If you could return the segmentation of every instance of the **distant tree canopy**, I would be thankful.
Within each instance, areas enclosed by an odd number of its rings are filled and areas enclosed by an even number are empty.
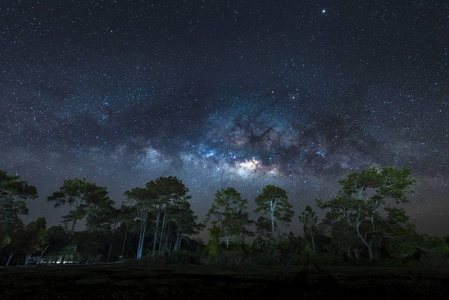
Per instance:
[[[54,207],[58,207],[64,205],[68,205],[72,208],[67,215],[63,216],[65,223],[73,222],[70,232],[72,235],[77,221],[84,219],[86,216],[90,216],[102,209],[108,210],[115,203],[107,195],[108,193],[105,187],[100,187],[93,183],[87,182],[85,178],[83,179],[76,178],[74,179],[66,179],[58,191],[53,193],[51,196],[47,197],[47,202],[54,202]],[[88,226],[91,225],[88,221]]]
[[[339,181],[342,186],[342,188],[332,200],[325,202],[317,199],[317,205],[322,209],[330,209],[326,216],[327,219],[334,223],[340,223],[345,222],[349,228],[353,228],[355,234],[367,249],[370,261],[374,258],[373,253],[373,243],[378,239],[381,234],[380,228],[376,228],[376,223],[381,223],[381,217],[378,209],[385,205],[387,200],[393,200],[397,203],[401,203],[408,202],[407,195],[412,192],[411,187],[415,182],[411,175],[411,170],[407,168],[399,170],[392,167],[384,167],[379,170],[373,167],[369,169],[358,172],[352,172],[345,178]]]
[[[136,217],[140,223],[139,242],[137,250],[137,258],[140,259],[142,255],[144,240],[148,225],[148,221],[151,214],[155,219],[155,223],[153,229],[153,241],[152,256],[156,255],[161,256],[163,252],[167,250],[170,230],[175,231],[177,236],[175,249],[179,249],[183,234],[195,234],[202,226],[196,222],[197,218],[191,209],[188,200],[192,197],[187,194],[189,191],[182,181],[175,177],[171,176],[168,177],[160,177],[147,183],[144,188],[135,188],[124,193],[127,198],[126,206],[133,207],[136,211]]]
[[[254,198],[255,220],[249,219],[248,202],[233,186],[218,190],[204,221],[212,224],[208,231],[210,239],[207,245],[191,237],[200,232],[205,226],[191,208],[189,189],[175,176],[157,178],[148,182],[142,187],[135,187],[125,192],[126,199],[120,208],[116,208],[106,189],[83,179],[67,179],[59,189],[46,199],[56,207],[67,206],[70,210],[63,217],[63,222],[72,226],[53,226],[47,229],[46,218],[40,217],[25,226],[19,216],[28,213],[25,199],[37,197],[36,189],[15,176],[8,176],[5,171],[0,171],[0,264],[36,263],[44,253],[49,261],[62,263],[66,262],[95,263],[147,256],[165,257],[191,263],[225,264],[254,263],[268,265],[309,263],[310,259],[341,262],[366,259],[366,263],[376,260],[376,264],[390,260],[396,263],[408,262],[448,266],[449,244],[441,238],[420,234],[400,204],[408,202],[415,181],[411,176],[411,170],[391,167],[373,168],[352,172],[339,181],[341,188],[330,201],[316,200],[316,205],[327,213],[321,221],[311,205],[305,205],[303,211],[298,213],[298,219],[302,226],[304,237],[278,232],[282,225],[288,225],[292,220],[294,210],[285,190],[273,185],[268,185]],[[86,230],[74,231],[76,223],[81,220],[85,220]],[[256,235],[251,245],[245,243],[245,237]]]
[[[310,237],[313,252],[315,252],[316,251],[314,238],[317,232],[317,229],[318,217],[310,205],[307,205],[305,209],[300,216],[298,216],[299,221],[303,224],[303,229],[304,235],[306,239]]]
[[[20,215],[28,214],[28,209],[24,200],[37,198],[37,192],[35,187],[29,185],[24,181],[19,181],[20,176],[8,175],[6,171],[0,170],[0,243],[0,247],[10,243],[10,234],[22,225],[22,220],[20,219]]]
[[[247,211],[247,199],[243,199],[240,194],[235,188],[229,187],[228,188],[219,190],[216,192],[214,201],[206,216],[206,221],[212,220],[216,221],[216,225],[220,230],[221,235],[225,238],[226,246],[229,247],[229,243],[233,237],[240,241],[243,236],[249,234],[248,226],[252,224]]]
[[[289,224],[295,212],[292,209],[293,206],[289,203],[287,194],[285,190],[276,186],[272,185],[267,185],[259,196],[257,196],[255,200],[257,207],[255,210],[256,213],[261,212],[268,215],[271,222],[272,236],[275,240],[276,225],[277,221],[287,224]]]

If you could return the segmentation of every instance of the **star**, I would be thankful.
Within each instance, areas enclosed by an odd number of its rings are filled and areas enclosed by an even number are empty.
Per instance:
[[[7,3],[0,16],[8,26],[2,31],[2,58],[0,62],[0,170],[5,170],[36,186],[40,198],[29,204],[29,221],[46,214],[48,225],[60,224],[60,213],[45,214],[49,206],[45,198],[60,187],[64,179],[81,177],[107,187],[118,206],[124,199],[124,192],[161,176],[178,176],[191,191],[199,219],[205,215],[218,188],[235,187],[252,203],[255,194],[268,184],[278,184],[301,205],[314,205],[314,199],[332,197],[338,188],[338,182],[352,170],[360,170],[373,166],[410,167],[418,183],[409,208],[422,232],[445,234],[441,228],[449,228],[449,217],[441,217],[440,226],[431,226],[434,212],[449,210],[447,201],[449,172],[447,148],[449,144],[447,92],[447,65],[447,51],[427,51],[449,43],[447,35],[442,34],[441,24],[422,17],[432,10],[436,20],[445,20],[444,9],[436,10],[431,2],[416,6],[410,0],[379,6],[376,1],[366,1],[361,10],[354,10],[349,1],[320,7],[313,1],[299,1],[271,6],[260,1],[254,4],[244,0],[238,7],[226,2],[173,1],[173,5],[122,2],[95,4],[75,1],[63,6],[57,5],[30,8],[22,2]],[[415,209],[431,203],[426,211]],[[122,18],[117,18],[116,12],[127,12]],[[327,22],[330,10],[334,22]]]

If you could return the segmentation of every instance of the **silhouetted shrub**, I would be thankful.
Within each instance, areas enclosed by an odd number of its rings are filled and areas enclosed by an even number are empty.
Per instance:
[[[423,266],[430,267],[448,267],[449,265],[449,255],[447,254],[442,254],[434,252],[421,252],[419,260]]]
[[[172,252],[170,256],[167,259],[167,263],[172,264],[200,264],[200,256],[196,253],[185,250],[180,250],[182,251],[176,251]]]

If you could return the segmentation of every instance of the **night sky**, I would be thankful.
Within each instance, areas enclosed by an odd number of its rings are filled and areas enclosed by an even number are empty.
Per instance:
[[[28,222],[44,215],[50,225],[58,225],[68,208],[53,208],[46,198],[60,187],[65,179],[79,177],[108,188],[111,197],[119,204],[125,199],[123,192],[161,176],[178,176],[191,191],[193,208],[202,221],[218,189],[233,186],[248,199],[253,210],[255,197],[267,183],[285,188],[296,211],[295,220],[288,230],[299,231],[297,217],[307,204],[313,205],[315,198],[331,199],[339,189],[338,180],[350,173],[373,166],[410,167],[417,182],[410,203],[403,205],[420,232],[442,236],[449,235],[449,55],[449,3],[445,1],[299,1],[142,1],[21,1],[3,0],[0,4],[0,167],[38,188],[39,198],[27,201],[31,212],[23,219]]]

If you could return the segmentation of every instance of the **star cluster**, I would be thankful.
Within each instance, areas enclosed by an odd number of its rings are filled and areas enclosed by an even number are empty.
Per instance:
[[[46,198],[68,178],[81,177],[107,187],[116,202],[122,202],[124,191],[161,176],[177,175],[191,191],[194,207],[201,218],[209,208],[217,189],[233,185],[251,202],[264,185],[274,184],[286,189],[297,213],[316,198],[335,196],[340,179],[351,171],[376,166],[410,167],[418,182],[411,202],[406,208],[422,232],[447,235],[449,156],[449,66],[449,33],[448,4],[443,1],[369,1],[359,5],[338,1],[165,1],[40,1],[33,3],[6,1],[0,4],[0,46],[0,168],[16,174],[38,188],[40,198],[29,204],[31,219],[43,215],[56,224],[63,213],[46,204]]]

